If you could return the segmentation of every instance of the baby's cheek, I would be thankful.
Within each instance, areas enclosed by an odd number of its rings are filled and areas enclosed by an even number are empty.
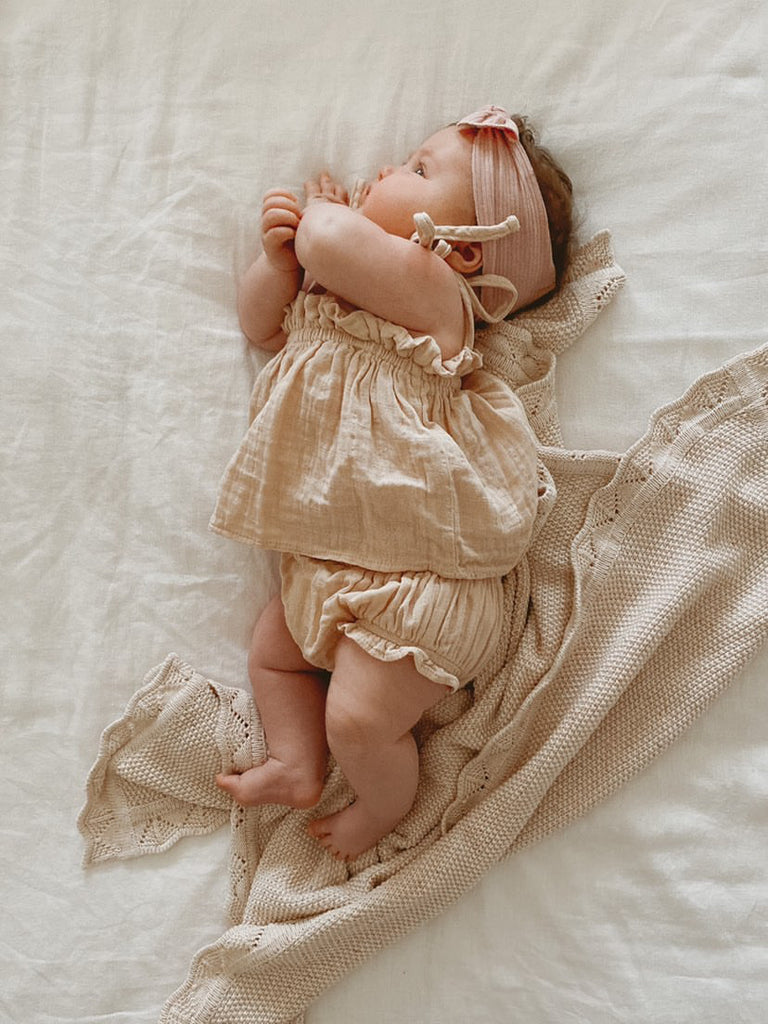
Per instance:
[[[410,237],[414,230],[413,213],[417,211],[411,201],[398,190],[387,187],[392,178],[374,184],[359,209],[365,216],[391,234],[406,238]]]

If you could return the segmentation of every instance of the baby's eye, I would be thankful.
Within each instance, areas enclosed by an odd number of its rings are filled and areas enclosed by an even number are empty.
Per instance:
[[[425,170],[423,164],[419,163],[416,167],[414,173],[415,173],[423,177],[425,176]]]

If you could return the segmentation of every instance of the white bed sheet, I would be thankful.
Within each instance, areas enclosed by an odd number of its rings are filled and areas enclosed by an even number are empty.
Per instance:
[[[559,402],[567,445],[623,450],[641,433],[653,408],[678,396],[696,376],[766,339],[766,13],[760,0],[541,1],[280,3],[276,0],[105,4],[82,0],[5,0],[0,9],[0,296],[3,552],[2,798],[0,1020],[21,1024],[151,1022],[185,976],[192,954],[225,930],[227,834],[185,841],[164,856],[82,872],[75,821],[101,729],[118,715],[146,672],[171,649],[221,682],[245,685],[244,652],[253,618],[276,584],[270,558],[216,538],[205,530],[219,475],[244,426],[250,384],[262,357],[246,350],[234,313],[235,282],[256,248],[260,194],[271,185],[295,186],[326,165],[350,179],[398,157],[436,127],[488,100],[529,112],[577,184],[582,236],[609,226],[629,284],[592,330],[559,363]],[[311,1006],[308,1024],[418,1022],[764,1024],[768,1004],[766,652],[762,652],[700,721],[644,774],[571,828],[501,864],[451,910],[351,974]]]

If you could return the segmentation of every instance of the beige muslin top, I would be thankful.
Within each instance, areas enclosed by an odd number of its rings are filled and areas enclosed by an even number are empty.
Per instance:
[[[537,461],[534,441],[522,405],[510,387],[481,368],[481,355],[472,349],[474,331],[470,299],[465,294],[466,344],[456,356],[444,361],[437,343],[430,335],[412,335],[405,328],[351,306],[332,295],[300,292],[289,308],[283,325],[288,341],[258,375],[251,400],[250,427],[225,472],[210,528],[218,533],[268,549],[330,559],[384,572],[431,571],[448,578],[481,578],[504,575],[519,561],[529,542],[537,501]]]

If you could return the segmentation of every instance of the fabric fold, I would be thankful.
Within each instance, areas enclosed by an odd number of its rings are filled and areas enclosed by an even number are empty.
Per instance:
[[[263,735],[249,695],[239,689],[220,686],[194,670],[172,653],[146,675],[142,688],[133,696],[123,715],[103,732],[97,759],[87,778],[87,800],[77,822],[86,844],[85,864],[162,852],[185,836],[210,833],[225,824],[231,813],[231,800],[213,783],[216,772],[243,769],[265,758]]]

